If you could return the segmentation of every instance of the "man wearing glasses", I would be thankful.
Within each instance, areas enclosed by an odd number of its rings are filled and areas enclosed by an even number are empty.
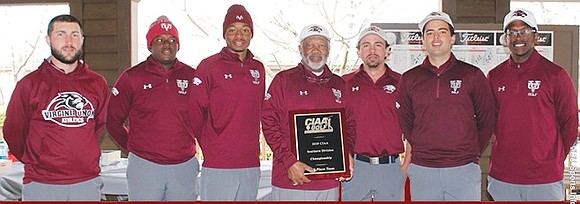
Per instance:
[[[540,55],[534,47],[538,37],[538,28],[533,13],[523,9],[517,9],[505,15],[504,22],[505,42],[510,51],[510,57],[505,61],[490,71],[488,76],[496,101],[499,111],[491,158],[491,167],[488,179],[489,184],[488,190],[495,201],[563,201],[565,196],[563,181],[564,161],[576,139],[578,133],[577,96],[571,78],[563,68]]]

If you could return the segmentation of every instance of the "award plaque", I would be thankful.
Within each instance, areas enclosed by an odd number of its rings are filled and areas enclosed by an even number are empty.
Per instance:
[[[347,152],[345,148],[345,142],[346,132],[345,127],[346,121],[343,108],[337,109],[308,110],[296,111],[290,111],[290,127],[292,142],[292,149],[298,160],[315,169],[315,173],[305,172],[305,175],[310,179],[333,179],[341,177],[350,177],[350,172],[348,161]]]

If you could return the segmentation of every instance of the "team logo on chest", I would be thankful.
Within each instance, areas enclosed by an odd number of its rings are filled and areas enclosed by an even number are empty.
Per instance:
[[[66,127],[80,127],[86,125],[89,119],[94,119],[94,109],[93,105],[87,98],[80,94],[76,92],[62,92],[57,95],[49,104],[45,110],[42,110],[42,115],[45,121],[51,121],[61,126]]]
[[[253,84],[260,84],[260,74],[258,70],[253,70],[251,69],[250,71],[251,75],[254,79]]]
[[[188,80],[180,79],[176,79],[176,82],[177,86],[181,89],[177,92],[180,94],[184,94],[183,95],[187,94],[186,88],[187,90],[189,82]]]
[[[358,91],[359,91],[360,87],[359,89],[359,86],[353,86],[352,89],[353,92]]]
[[[224,74],[224,79],[232,79],[233,77],[231,73],[227,74]]]
[[[385,85],[384,87],[383,85],[383,90],[387,93],[391,94],[392,93],[396,90],[396,87],[393,85]]]
[[[453,95],[459,94],[459,88],[461,88],[462,80],[450,80],[450,86],[452,90],[451,89],[451,94],[455,94]]]
[[[194,77],[193,82],[194,85],[198,86],[202,84],[202,80],[200,78],[196,77]]]
[[[339,89],[332,88],[332,91],[335,97],[336,97],[335,102],[340,103],[338,104],[342,103],[341,98],[341,90]]]
[[[530,93],[528,93],[528,96],[537,96],[537,94],[536,89],[537,91],[540,87],[540,85],[541,81],[537,80],[529,80],[528,83],[528,89],[530,89]]]

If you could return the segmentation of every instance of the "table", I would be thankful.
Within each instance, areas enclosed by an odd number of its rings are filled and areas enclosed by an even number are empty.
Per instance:
[[[119,195],[128,195],[126,176],[127,159],[122,159],[119,161],[115,162],[111,165],[101,166],[101,178],[103,182],[102,194]],[[7,200],[17,200],[21,199],[22,182],[24,174],[24,165],[19,162],[14,162],[12,165],[12,169],[8,172],[0,175],[0,199]]]

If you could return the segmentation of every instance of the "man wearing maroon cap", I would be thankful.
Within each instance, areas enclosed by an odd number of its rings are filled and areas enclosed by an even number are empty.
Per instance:
[[[254,58],[253,54],[248,48],[253,35],[253,25],[251,16],[242,5],[235,4],[228,9],[223,25],[223,37],[227,44],[220,52],[202,60],[197,68],[192,89],[195,95],[195,100],[193,120],[200,120],[194,122],[194,131],[203,151],[204,158],[200,180],[200,198],[205,201],[251,201],[256,200],[260,175],[259,147],[261,109],[265,91],[265,70],[263,64]]]
[[[534,47],[539,37],[537,24],[533,14],[525,9],[517,9],[508,13],[504,19],[505,42],[510,51],[510,57],[489,72],[488,77],[499,111],[491,157],[491,167],[488,179],[488,191],[495,201],[563,201],[565,197],[563,177],[565,158],[576,141],[578,135],[577,94],[574,88],[571,78],[565,69],[542,56]]]
[[[410,164],[407,171],[410,181],[412,201],[481,201],[481,172],[479,164],[479,158],[491,138],[495,126],[496,114],[496,108],[493,101],[493,96],[483,72],[477,67],[456,59],[452,51],[452,46],[456,39],[453,23],[447,13],[436,11],[428,14],[419,24],[422,36],[422,45],[428,55],[422,63],[404,73],[399,84],[399,91],[397,100],[400,106],[398,110],[399,122],[405,137],[410,145],[411,154],[406,155],[405,163],[410,159]]]
[[[337,201],[339,192],[339,181],[332,179],[325,179],[311,180],[304,175],[306,171],[314,174],[315,168],[298,160],[292,149],[289,115],[290,111],[314,110],[334,108],[345,108],[347,124],[343,124],[347,130],[348,145],[347,149],[351,149],[354,128],[354,124],[350,117],[350,112],[346,107],[347,101],[344,94],[345,84],[341,78],[333,73],[326,64],[329,54],[330,35],[327,29],[320,25],[312,24],[304,28],[300,35],[299,50],[303,60],[296,67],[278,73],[274,78],[265,97],[262,121],[262,125],[265,138],[273,152],[272,187],[272,199],[278,201]]]
[[[197,199],[197,178],[199,171],[199,164],[195,157],[196,149],[195,140],[191,126],[190,97],[192,97],[191,85],[194,74],[194,69],[178,60],[175,55],[179,49],[179,33],[174,24],[165,16],[161,16],[152,23],[146,36],[148,49],[152,53],[146,60],[124,71],[114,85],[109,106],[107,128],[114,141],[124,150],[129,150],[127,174],[129,201],[191,201]],[[128,125],[123,124],[128,121]]]
[[[109,89],[104,77],[91,70],[87,64],[82,61],[83,52],[84,34],[80,20],[70,15],[60,15],[53,18],[48,25],[46,40],[51,50],[51,56],[42,62],[39,68],[27,75],[18,82],[8,105],[3,131],[4,137],[8,144],[11,153],[24,164],[24,173],[22,193],[22,201],[99,201],[101,197],[101,190],[103,183],[100,177],[99,158],[101,154],[99,143],[100,134],[105,124]]]
[[[357,45],[357,52],[363,63],[357,71],[342,76],[346,83],[346,91],[350,92],[350,101],[357,132],[353,151],[354,155],[354,170],[352,179],[343,183],[343,201],[350,201],[404,201],[404,187],[407,173],[402,172],[399,156],[404,150],[401,130],[399,126],[397,113],[396,98],[401,75],[389,68],[385,61],[390,52],[389,44],[385,32],[379,27],[371,26],[360,33]]]

